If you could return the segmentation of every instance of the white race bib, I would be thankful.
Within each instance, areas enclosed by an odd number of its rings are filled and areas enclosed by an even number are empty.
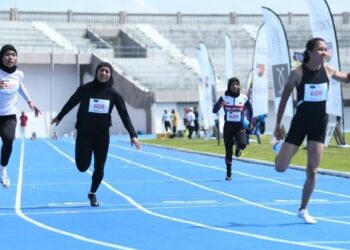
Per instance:
[[[226,120],[232,122],[240,122],[241,120],[241,112],[237,111],[228,111],[227,113]]]
[[[327,83],[317,84],[306,83],[305,85],[304,94],[304,101],[313,102],[317,102],[324,101],[327,99],[327,95],[328,87]]]
[[[89,110],[88,111],[92,113],[96,113],[107,114],[109,112],[109,108],[110,102],[109,100],[100,99],[96,99],[90,98],[89,106]]]

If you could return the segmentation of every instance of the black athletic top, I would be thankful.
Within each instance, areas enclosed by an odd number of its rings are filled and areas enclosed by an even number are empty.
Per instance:
[[[77,115],[77,120],[75,128],[79,130],[83,128],[85,129],[100,130],[108,129],[112,125],[111,118],[111,113],[114,106],[116,107],[119,114],[124,125],[131,137],[137,137],[131,121],[124,101],[121,95],[112,87],[109,85],[93,81],[79,87],[66,103],[57,117],[60,120],[72,109],[79,103],[80,103]]]
[[[310,116],[322,116],[326,114],[326,100],[328,91],[329,81],[324,65],[321,65],[321,68],[319,70],[313,71],[308,68],[304,65],[302,65],[303,74],[301,82],[297,87],[297,112],[306,112]]]

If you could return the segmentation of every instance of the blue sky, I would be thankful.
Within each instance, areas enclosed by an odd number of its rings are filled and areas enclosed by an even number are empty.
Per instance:
[[[285,13],[289,12],[300,13],[307,13],[306,0],[218,0],[61,0],[57,1],[43,0],[0,0],[0,10],[9,10],[12,6],[20,10],[63,11],[69,10],[87,12],[113,12],[126,11],[130,13],[174,13],[179,11],[183,13],[226,13],[230,12],[245,13],[261,13],[261,6],[266,6],[278,13]],[[331,10],[334,14],[346,11],[350,12],[350,0],[327,0]]]

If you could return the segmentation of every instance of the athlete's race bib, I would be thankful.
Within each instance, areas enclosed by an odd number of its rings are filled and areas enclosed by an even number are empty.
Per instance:
[[[110,101],[108,100],[100,99],[96,99],[90,98],[89,106],[89,110],[88,111],[92,113],[96,113],[107,114],[109,110]]]
[[[327,83],[318,84],[314,84],[309,83],[305,84],[304,97],[304,101],[312,102],[316,102],[325,101],[327,97],[328,86]]]
[[[240,122],[241,120],[241,112],[237,111],[228,111],[227,113],[226,120],[232,122]]]
[[[19,84],[18,84],[16,79],[6,78],[8,79],[2,79],[2,87],[0,89],[1,92],[6,93],[12,94],[17,92],[19,87]]]

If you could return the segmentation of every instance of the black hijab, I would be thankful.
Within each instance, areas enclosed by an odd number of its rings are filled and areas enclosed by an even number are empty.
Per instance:
[[[0,51],[0,69],[8,73],[14,73],[18,67],[15,65],[9,68],[3,64],[2,59],[4,55],[7,51],[14,51],[16,54],[17,56],[17,51],[13,45],[9,44],[7,44],[2,47]]]
[[[95,76],[93,81],[97,86],[106,87],[112,87],[113,83],[114,85],[113,76],[113,68],[111,64],[107,62],[101,62],[97,67],[95,72]],[[97,75],[98,70],[102,67],[104,67],[104,66],[108,67],[111,73],[111,75],[108,81],[103,83],[98,80]]]
[[[233,77],[228,80],[227,89],[225,92],[225,95],[230,96],[235,98],[239,96],[240,95],[240,91],[236,92],[232,92],[231,87],[231,86],[233,83],[234,82],[238,82],[239,86],[240,84],[240,82],[238,78],[234,77]]]

